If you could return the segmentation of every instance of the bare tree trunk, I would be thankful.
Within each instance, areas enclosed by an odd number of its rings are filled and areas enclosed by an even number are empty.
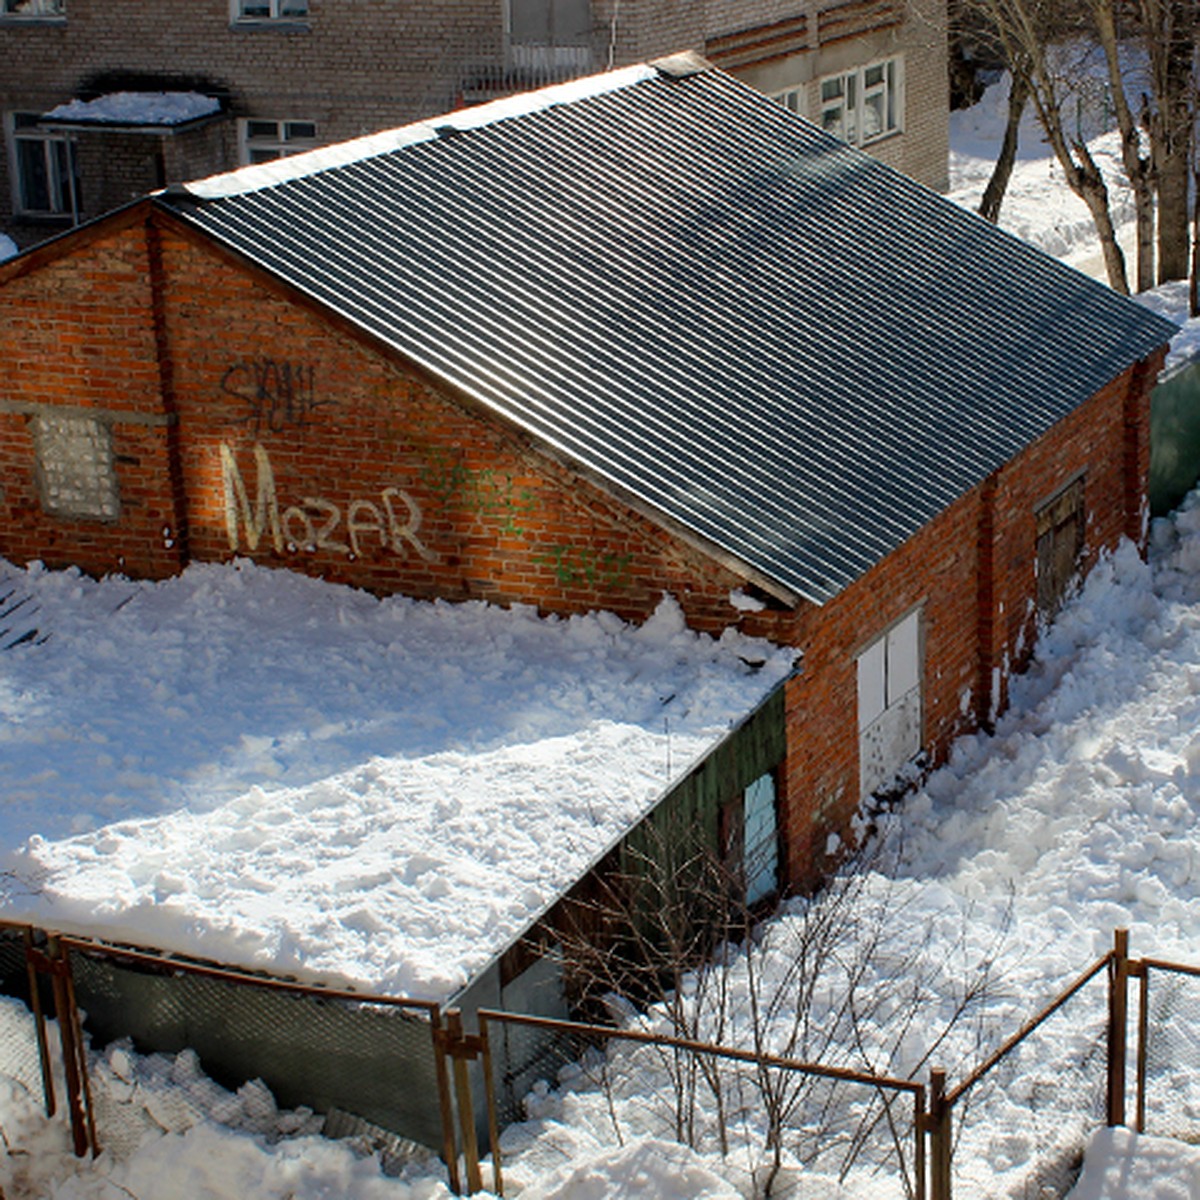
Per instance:
[[[1192,226],[1192,257],[1188,293],[1189,304],[1188,313],[1192,319],[1200,315],[1200,170],[1196,170],[1194,180]]]
[[[1158,204],[1158,281],[1187,278],[1189,267],[1189,186],[1191,175],[1192,118],[1192,66],[1197,19],[1196,0],[1142,0],[1143,16],[1157,22],[1146,29],[1156,109],[1152,116],[1151,130]]]
[[[979,209],[980,215],[994,224],[998,221],[1002,204],[1015,161],[1018,145],[1020,123],[1029,97],[1029,92],[1026,72],[1014,72],[1011,77],[1006,126],[1001,148],[991,176],[983,194]]]
[[[1086,5],[1069,11],[1059,4],[1045,4],[1035,0],[973,0],[974,6],[992,30],[1015,81],[1020,76],[1036,111],[1039,121],[1072,190],[1086,203],[1096,228],[1111,288],[1127,295],[1129,288],[1124,256],[1116,237],[1105,179],[1081,139],[1069,140],[1063,124],[1064,83],[1053,72],[1046,50],[1052,38],[1071,32],[1085,35],[1094,31],[1094,16]]]
[[[1110,89],[1121,139],[1122,159],[1134,199],[1136,222],[1136,285],[1138,291],[1144,291],[1154,285],[1154,243],[1155,223],[1154,178],[1150,159],[1142,154],[1140,131],[1126,96],[1118,55],[1118,38],[1113,0],[1092,0],[1093,13],[1097,34],[1106,58]]]

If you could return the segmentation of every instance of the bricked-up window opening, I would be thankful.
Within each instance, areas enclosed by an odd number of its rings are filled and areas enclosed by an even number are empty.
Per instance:
[[[0,0],[0,15],[27,17],[54,17],[66,15],[66,0]]]
[[[821,124],[824,129],[854,145],[865,145],[898,132],[902,125],[902,62],[895,57],[821,80]]]
[[[921,749],[922,710],[920,612],[916,609],[863,651],[857,659],[858,714],[861,792],[864,798],[885,789],[902,769]]]
[[[94,418],[56,415],[32,417],[36,462],[36,478],[42,509],[50,514],[64,517],[114,521],[120,516],[119,489],[114,467],[111,428],[105,423]]]
[[[317,147],[317,127],[314,122],[301,120],[271,120],[252,118],[239,121],[239,133],[241,160],[246,165],[266,162],[304,152]]]
[[[42,128],[38,123],[38,113],[11,113],[8,125],[9,155],[15,194],[15,210],[22,215],[39,216],[70,216],[75,220],[79,210],[78,168],[73,143],[66,134]]]
[[[779,844],[776,783],[773,774],[767,773],[755,780],[736,798],[721,808],[721,837],[723,861],[731,876],[744,888],[744,901],[749,907],[775,894],[779,886]]]
[[[591,66],[592,20],[590,0],[508,0],[508,32],[514,67],[534,69],[585,70]]]
[[[1036,511],[1037,540],[1036,545],[1037,603],[1039,614],[1051,618],[1062,605],[1078,575],[1080,558],[1084,547],[1086,519],[1084,477],[1079,477]]]
[[[234,0],[233,15],[235,20],[293,20],[306,18],[308,14],[308,0]]]

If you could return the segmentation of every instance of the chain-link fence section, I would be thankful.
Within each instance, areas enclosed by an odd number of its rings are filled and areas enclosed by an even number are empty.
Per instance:
[[[1148,959],[1141,962],[1138,1014],[1137,1100],[1136,1128],[1141,1132],[1195,1143],[1200,1142],[1200,968]]]
[[[932,1150],[935,1200],[952,1195],[957,1200],[1055,1200],[1066,1195],[1076,1182],[1090,1135],[1107,1123],[1110,991],[1107,975],[1111,955],[1098,961],[1066,991],[1029,1021],[947,1095],[944,1110],[950,1113],[949,1187],[938,1183],[937,1146]],[[939,1109],[935,1086],[932,1107],[936,1115]]]
[[[641,1142],[672,1144],[752,1197],[800,1191],[874,1200],[1055,1200],[1070,1192],[1092,1132],[1125,1121],[1127,1040],[1136,1027],[1136,1126],[1149,1133],[1200,1141],[1200,967],[1130,958],[1123,930],[1105,955],[952,1088],[941,1071],[932,1071],[929,1086],[654,1033],[480,1009],[477,1034],[465,1028],[460,1012],[424,1002],[316,987],[0,923],[0,1083],[29,1108],[56,1108],[67,1118],[77,1154],[134,1147],[155,1128],[170,1128],[171,1113],[135,1103],[137,1089],[166,1094],[146,1072],[207,1072],[202,1087],[237,1089],[243,1101],[304,1111],[307,1131],[355,1137],[397,1164],[415,1153],[441,1155],[453,1189],[520,1188],[565,1165],[548,1128],[570,1129],[571,1143],[599,1153]],[[1130,981],[1140,983],[1140,1003],[1128,1009]],[[484,1180],[490,1148],[494,1178]]]
[[[95,1047],[132,1043],[140,1055],[159,1055],[169,1068],[173,1057],[186,1054],[203,1066],[205,1076],[230,1091],[261,1088],[264,1105],[315,1110],[325,1118],[316,1125],[334,1136],[356,1135],[392,1159],[429,1149],[445,1157],[453,1179],[457,1156],[449,1110],[450,1094],[439,1036],[442,1016],[434,1003],[313,987],[144,952],[11,928],[0,929],[0,986],[22,1006],[26,1020],[14,1022],[13,1047],[0,1046],[10,1067],[0,1073],[25,1084],[32,1071],[40,1089],[43,1074],[39,1042],[48,1046],[65,1082],[58,1086],[57,1106],[68,1105],[79,1151],[135,1147],[154,1125],[169,1128],[132,1099],[145,1080],[126,1079],[115,1055],[85,1052],[84,1033]]]
[[[569,1111],[572,1125],[597,1146],[621,1147],[641,1138],[678,1143],[710,1160],[720,1160],[721,1170],[747,1197],[781,1194],[801,1180],[806,1188],[823,1187],[831,1194],[901,1200],[924,1195],[924,1140],[920,1125],[925,1093],[922,1084],[807,1064],[668,1036],[542,1019],[484,1010],[479,1015],[492,1137],[509,1121]],[[509,1165],[509,1173],[522,1178],[553,1168],[544,1146],[535,1145]],[[503,1184],[504,1141],[492,1156]]]

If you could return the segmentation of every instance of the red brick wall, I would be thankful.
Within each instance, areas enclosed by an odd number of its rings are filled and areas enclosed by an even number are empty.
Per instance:
[[[0,360],[7,364],[0,396],[0,554],[20,562],[38,558],[55,567],[76,563],[95,573],[121,572],[157,578],[178,571],[181,553],[167,448],[173,431],[162,400],[147,246],[143,231],[137,225],[113,230],[0,287]],[[35,469],[33,422],[41,412],[94,417],[111,429],[113,458],[122,498],[119,521],[51,516],[43,511]]]
[[[156,576],[176,570],[187,557],[222,561],[239,555],[384,593],[528,603],[559,614],[604,609],[643,619],[671,591],[695,627],[716,632],[733,623],[803,650],[802,670],[787,684],[789,751],[782,791],[788,879],[801,884],[821,873],[828,832],[846,833],[859,804],[856,654],[908,612],[920,609],[923,641],[923,744],[938,763],[956,736],[993,716],[1005,698],[1005,679],[1028,655],[1034,629],[1036,508],[1081,472],[1086,476],[1087,564],[1124,534],[1142,535],[1148,456],[1148,394],[1158,363],[1133,368],[950,508],[829,604],[743,616],[729,604],[729,591],[745,580],[553,461],[408,366],[163,218],[152,230],[130,222],[0,286],[0,351],[17,367],[0,400],[0,555]],[[27,422],[40,405],[92,408],[111,419],[122,504],[119,522],[63,520],[41,512]]]
[[[1084,571],[1123,536],[1144,537],[1148,451],[1149,391],[1161,362],[1133,366],[986,481],[959,500],[902,547],[822,609],[801,611],[798,643],[804,654],[801,671],[788,683],[787,872],[793,883],[812,882],[826,865],[825,840],[832,831],[845,837],[859,808],[856,654],[913,608],[921,608],[923,641],[923,743],[934,766],[943,761],[955,737],[992,719],[1006,705],[1008,675],[1026,663],[1036,634],[1035,509],[1083,472],[1087,520]]]
[[[578,612],[604,607],[627,617],[645,617],[669,590],[681,600],[696,626],[719,630],[739,618],[727,595],[743,581],[548,459],[469,407],[260,280],[230,265],[182,233],[164,236],[167,328],[179,425],[181,472],[189,502],[189,545],[194,557],[216,561],[241,555],[381,592],[397,591],[416,596],[535,603],[548,612]]]

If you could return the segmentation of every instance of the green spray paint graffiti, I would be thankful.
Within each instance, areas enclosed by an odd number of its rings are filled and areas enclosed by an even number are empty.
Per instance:
[[[626,588],[631,580],[632,554],[599,553],[591,547],[583,546],[555,545],[548,548],[547,552],[533,556],[533,563],[552,565],[557,581],[564,586],[580,583],[611,588]]]
[[[474,469],[454,460],[438,449],[427,448],[422,454],[421,482],[445,504],[487,520],[500,519],[500,533],[511,536],[525,537],[528,533],[522,521],[536,511],[537,497],[531,488],[517,486],[511,474],[496,471],[490,468]]]

